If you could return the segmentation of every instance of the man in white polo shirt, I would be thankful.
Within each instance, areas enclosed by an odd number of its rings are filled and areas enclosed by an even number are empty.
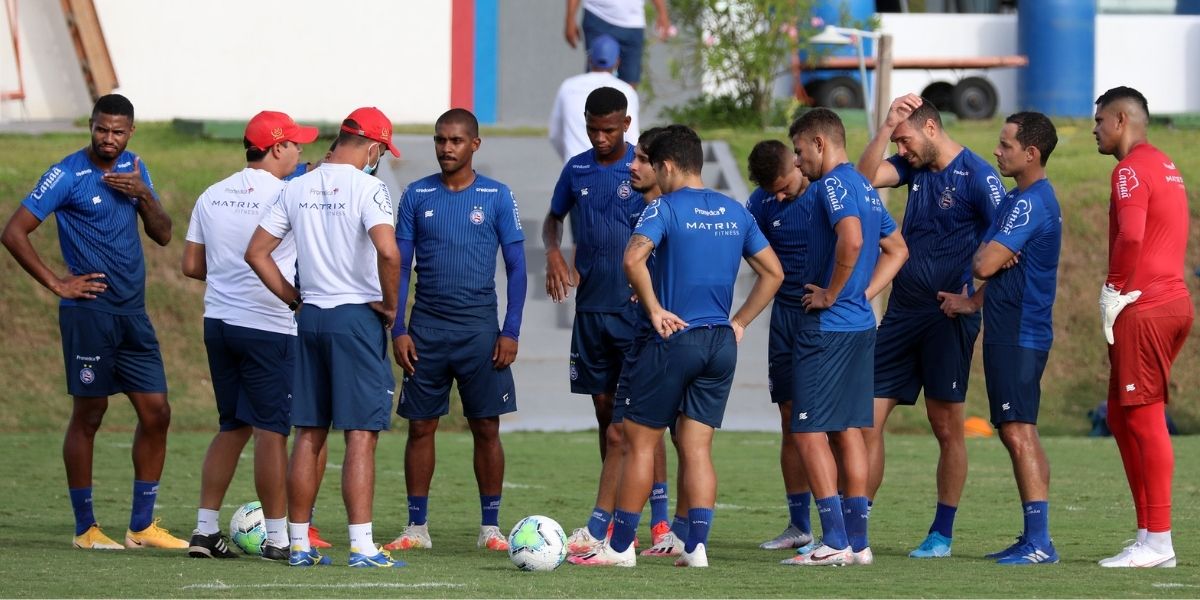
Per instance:
[[[593,91],[602,87],[612,87],[623,93],[628,101],[626,113],[630,118],[630,124],[625,133],[625,140],[631,144],[637,144],[639,132],[639,101],[637,92],[633,87],[613,74],[619,63],[620,47],[616,39],[607,35],[602,35],[591,41],[588,52],[589,72],[570,77],[563,81],[557,93],[549,123],[549,137],[551,144],[564,162],[575,156],[592,148],[586,125],[585,110],[586,99]]]
[[[220,531],[219,510],[243,450],[252,432],[255,440],[255,487],[265,518],[268,537],[262,557],[278,561],[288,559],[286,472],[293,382],[295,375],[296,327],[293,312],[266,288],[244,260],[244,251],[263,214],[274,203],[285,184],[282,179],[295,170],[303,145],[315,141],[317,128],[299,126],[283,112],[264,111],[254,116],[246,126],[243,143],[247,166],[205,190],[193,207],[182,265],[183,275],[206,282],[204,323],[205,341],[221,429],[208,447],[201,473],[201,494],[196,527],[190,542],[189,555],[200,558],[237,558],[227,546]],[[296,255],[294,239],[288,235],[271,255],[283,277],[294,282]]]
[[[357,108],[343,121],[333,154],[316,169],[290,181],[277,201],[263,217],[244,256],[259,277],[284,304],[303,307],[298,314],[298,374],[292,408],[292,422],[297,431],[288,478],[290,565],[304,567],[331,562],[311,547],[308,531],[317,484],[317,461],[331,426],[344,432],[346,448],[342,474],[343,497],[349,519],[350,567],[397,567],[405,565],[374,544],[371,528],[376,448],[379,431],[389,429],[395,383],[387,351],[387,333],[396,318],[400,259],[395,237],[392,203],[387,186],[374,176],[385,150],[400,155],[391,141],[391,121],[375,107]],[[302,296],[269,256],[290,231],[295,237]]]

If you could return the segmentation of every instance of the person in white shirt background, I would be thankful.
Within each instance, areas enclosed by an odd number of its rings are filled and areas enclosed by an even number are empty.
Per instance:
[[[620,47],[616,39],[607,35],[602,35],[591,41],[588,52],[590,71],[567,78],[560,86],[551,114],[549,125],[549,140],[564,162],[574,156],[592,148],[586,129],[584,106],[588,95],[593,91],[602,87],[612,87],[622,92],[628,100],[627,114],[631,117],[631,123],[625,135],[625,141],[636,145],[639,131],[638,117],[639,111],[638,94],[632,86],[616,77],[613,73],[620,63]]]

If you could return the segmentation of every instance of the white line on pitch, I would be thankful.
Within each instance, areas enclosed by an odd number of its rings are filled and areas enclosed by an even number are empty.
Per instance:
[[[220,590],[245,589],[272,589],[295,588],[322,589],[371,589],[375,588],[398,589],[429,588],[454,588],[465,587],[465,584],[455,583],[433,582],[406,583],[376,582],[325,584],[290,583],[231,584],[230,585],[218,580],[214,582],[194,584],[182,586],[180,590],[197,589]]]

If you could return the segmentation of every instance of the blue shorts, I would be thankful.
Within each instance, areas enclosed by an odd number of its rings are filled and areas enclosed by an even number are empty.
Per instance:
[[[618,78],[636,87],[640,80],[644,38],[644,28],[627,28],[615,26],[584,9],[582,24],[585,44],[585,56],[587,49],[591,47],[591,42],[597,37],[604,34],[612,35],[618,42],[620,47],[619,62],[616,73]],[[585,64],[585,72],[590,70],[590,64]]]
[[[119,315],[77,306],[59,306],[59,320],[68,392],[73,396],[86,397],[105,397],[122,392],[167,393],[167,386],[163,362],[154,328],[147,314]],[[8,343],[19,343],[16,339]]]
[[[865,331],[845,332],[801,331],[794,347],[793,373],[793,395],[791,429],[792,433],[838,432],[853,428],[873,427],[873,380],[872,363],[876,333],[873,328]]]
[[[914,405],[923,388],[926,399],[950,402],[963,402],[966,398],[968,382],[975,341],[980,331],[980,314],[966,315],[952,319],[939,312],[923,312],[887,310],[879,328],[874,357],[874,397],[894,399],[903,405]]]
[[[768,346],[768,386],[772,402],[776,404],[791,401],[793,397],[793,355],[794,345],[799,332],[804,309],[776,301],[772,308]]]
[[[496,417],[516,410],[516,393],[511,367],[498,370],[493,367],[492,358],[499,331],[459,331],[410,326],[409,333],[413,340],[418,358],[413,375],[404,377],[403,387],[396,413],[409,420],[433,419],[448,414],[451,382],[456,380],[465,416],[470,419]]]
[[[669,339],[649,342],[639,355],[631,380],[631,396],[626,402],[624,418],[653,428],[664,428],[674,424],[680,412],[694,420],[715,428],[720,427],[734,376],[737,360],[737,347],[732,329],[726,326],[700,326],[672,335]]]
[[[204,318],[204,339],[218,411],[220,431],[229,431],[249,426],[285,435],[290,434],[293,384],[296,376],[295,359],[297,348],[296,336],[227,324],[219,319]]]
[[[297,355],[298,371],[293,395],[292,422],[293,426],[375,431],[389,430],[395,382],[387,349],[388,335],[378,314],[365,304],[349,304],[326,309],[306,304],[298,314],[299,346]]]
[[[652,343],[652,338],[657,336],[651,331],[643,331],[636,336],[632,347],[625,357],[615,393],[612,410],[611,423],[620,423],[623,419],[625,408],[631,393],[631,380],[640,355],[648,343]]]
[[[636,306],[618,313],[579,312],[575,315],[571,344],[569,371],[571,392],[577,394],[611,394],[615,392],[626,356],[632,347],[636,331]]]
[[[983,350],[985,380],[989,401],[991,422],[997,427],[1006,422],[1015,422],[1036,424],[1040,405],[1040,382],[1048,357],[1048,352],[1022,347],[1002,345],[992,345],[984,343]]]

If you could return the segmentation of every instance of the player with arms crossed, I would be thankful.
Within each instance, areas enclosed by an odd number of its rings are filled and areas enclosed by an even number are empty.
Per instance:
[[[34,279],[60,297],[59,320],[68,390],[73,398],[73,408],[63,443],[63,457],[76,524],[74,547],[90,549],[122,549],[101,531],[93,513],[92,474],[94,440],[108,406],[108,396],[124,392],[129,398],[138,418],[131,451],[134,465],[133,504],[124,547],[188,548],[188,542],[170,535],[152,516],[165,457],[170,415],[165,374],[156,334],[145,308],[145,262],[137,225],[140,216],[146,235],[161,247],[170,243],[172,223],[157,197],[148,172],[138,156],[125,149],[135,130],[133,105],[123,95],[111,94],[98,98],[89,120],[92,143],[51,167],[10,218],[1,236],[4,246]],[[52,213],[56,215],[60,246],[69,273],[61,278],[42,261],[30,241],[30,234]]]
[[[1015,565],[1056,563],[1059,559],[1049,536],[1048,521],[1049,463],[1041,445],[1036,425],[1041,396],[1040,383],[1053,338],[1052,314],[1062,231],[1062,215],[1053,189],[1046,177],[1045,165],[1058,141],[1054,125],[1044,114],[1023,111],[1007,118],[994,153],[1000,174],[1014,178],[1017,185],[1004,198],[996,217],[974,259],[974,275],[986,281],[983,303],[983,355],[991,418],[1010,457],[1022,505],[1025,529],[1012,546],[987,556],[1002,564]],[[953,317],[980,309],[975,301],[946,303],[946,315]]]
[[[814,183],[812,217],[800,234],[806,237],[805,269],[800,277],[807,282],[801,301],[805,312],[797,314],[792,349],[791,430],[815,499],[822,527],[822,544],[781,562],[801,566],[870,564],[874,561],[868,538],[867,458],[863,430],[872,424],[871,365],[874,353],[876,319],[869,302],[891,282],[908,257],[906,245],[875,189],[847,161],[844,124],[833,111],[818,108],[805,113],[789,128],[797,163],[805,177]],[[841,465],[834,459],[832,444],[837,445]],[[844,481],[844,501],[838,490],[839,478]]]
[[[517,410],[515,386],[510,366],[516,357],[527,282],[522,232],[517,201],[506,185],[474,172],[473,157],[481,145],[476,116],[464,109],[452,109],[442,114],[435,124],[434,146],[441,172],[410,183],[402,196],[396,235],[401,254],[400,306],[406,306],[412,262],[415,254],[418,276],[411,320],[406,330],[402,312],[392,330],[395,359],[406,373],[397,413],[409,421],[404,468],[410,524],[386,549],[432,548],[427,519],[429,490],[435,467],[435,437],[440,417],[448,413],[451,382],[456,381],[474,444],[474,461],[482,518],[477,547],[501,551],[509,547],[498,526],[505,462],[499,434],[501,415]],[[507,276],[507,305],[503,328],[498,324],[495,284],[496,254],[502,252]]]
[[[378,108],[357,108],[342,123],[336,149],[318,168],[290,181],[281,195],[263,217],[246,250],[245,259],[270,291],[291,308],[304,304],[298,315],[298,377],[292,405],[292,423],[297,429],[287,481],[290,549],[289,565],[304,567],[331,563],[310,545],[309,523],[319,481],[317,463],[331,427],[342,430],[346,447],[342,471],[342,494],[349,522],[350,567],[403,567],[374,543],[371,523],[375,482],[375,455],[379,432],[389,428],[395,383],[387,353],[387,334],[396,316],[400,256],[395,241],[391,201],[387,186],[375,176],[385,150],[399,156],[391,140],[391,122]],[[271,254],[291,232],[295,239],[303,295],[283,274]]]
[[[950,138],[943,128],[939,112],[929,101],[910,93],[893,101],[885,120],[858,160],[858,168],[875,187],[910,187],[901,231],[910,251],[910,259],[896,276],[876,342],[874,427],[864,430],[870,464],[867,497],[874,499],[884,475],[884,430],[888,417],[897,404],[914,405],[923,388],[928,419],[939,446],[936,513],[926,539],[909,555],[917,559],[950,556],[954,519],[968,472],[964,432],[964,407],[974,343],[980,328],[980,315],[974,314],[952,319],[943,314],[943,303],[972,297],[971,259],[992,221],[1003,192],[998,175],[988,162]],[[889,141],[896,143],[897,155],[881,160]]]
[[[765,140],[755,145],[748,158],[749,177],[760,186],[750,196],[747,207],[768,240],[784,268],[784,281],[773,302],[768,350],[768,385],[770,394],[780,413],[782,440],[779,459],[790,517],[787,528],[776,537],[759,545],[763,549],[804,548],[813,542],[810,519],[811,491],[808,486],[803,463],[791,432],[792,398],[792,345],[797,333],[795,327],[803,311],[802,298],[805,293],[803,275],[807,252],[806,237],[802,234],[809,222],[817,200],[803,196],[808,190],[815,191],[798,167],[793,151],[777,140]]]
[[[1183,179],[1173,161],[1146,139],[1149,116],[1146,98],[1135,89],[1121,86],[1107,91],[1097,99],[1094,132],[1099,153],[1113,156],[1119,161],[1111,176],[1108,274],[1099,298],[1111,369],[1108,393],[1108,424],[1118,447],[1133,498],[1137,523],[1137,539],[1115,556],[1099,561],[1103,567],[1175,567],[1176,561],[1171,535],[1171,514],[1174,455],[1163,412],[1169,397],[1170,370],[1190,331],[1194,317],[1191,297],[1183,278],[1189,223],[1188,199]]]
[[[687,497],[689,525],[684,550],[675,566],[708,567],[706,546],[716,500],[716,477],[711,458],[713,430],[720,426],[736,366],[737,345],[746,327],[765,308],[783,280],[782,267],[744,205],[704,187],[700,174],[704,154],[699,137],[686,126],[671,125],[661,133],[647,151],[663,196],[645,208],[624,256],[625,271],[658,339],[649,342],[638,358],[630,383],[630,398],[624,414],[625,453],[611,539],[597,548],[588,565],[635,567],[637,558],[632,546],[642,509],[652,488],[654,453],[666,428],[675,423],[684,480],[682,486]],[[730,318],[735,279],[743,256],[758,276],[743,306]],[[656,260],[653,274],[646,264],[653,251]]]
[[[255,489],[262,506],[268,538],[261,551],[264,558],[286,561],[288,554],[286,470],[293,383],[295,378],[296,328],[293,312],[266,288],[244,260],[244,252],[264,212],[274,203],[285,184],[283,179],[296,170],[303,145],[316,140],[317,128],[299,126],[285,113],[264,110],[248,121],[243,138],[247,167],[209,187],[194,204],[182,264],[183,275],[206,282],[204,336],[221,429],[208,448],[201,472],[201,495],[196,528],[190,542],[189,555],[200,558],[237,558],[224,541],[219,520],[220,507],[238,464],[241,452],[253,433]],[[271,255],[286,280],[295,281],[296,248],[293,238],[287,237]]]

